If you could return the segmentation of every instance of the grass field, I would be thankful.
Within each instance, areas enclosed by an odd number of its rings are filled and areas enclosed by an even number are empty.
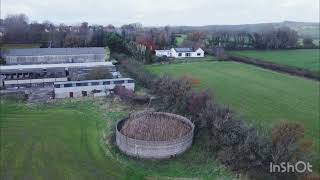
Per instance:
[[[261,127],[271,127],[273,124],[284,120],[294,122],[299,122],[305,125],[307,137],[314,139],[318,145],[320,141],[319,130],[320,132],[319,111],[319,82],[314,81],[275,72],[259,68],[254,66],[229,62],[203,62],[201,63],[193,63],[166,65],[151,65],[147,67],[150,71],[159,74],[168,74],[178,76],[189,75],[200,80],[201,84],[196,88],[204,90],[208,89],[214,94],[214,98],[220,103],[229,106],[239,114],[247,119],[251,122]]]
[[[187,37],[187,35],[185,34],[181,34],[180,37],[176,37],[176,45],[179,46],[180,46]]]
[[[255,50],[233,51],[229,52],[234,55],[238,55],[246,57],[256,58],[262,60],[276,63],[300,68],[309,70],[311,71],[320,73],[320,50],[318,49],[303,49],[299,50],[283,50],[261,51]]]
[[[183,155],[171,160],[157,161],[146,161],[133,159],[123,155],[109,142],[105,144],[103,138],[110,139],[114,128],[115,122],[127,115],[128,110],[122,105],[117,105],[117,103],[105,103],[106,100],[95,101],[87,100],[85,101],[64,101],[52,104],[37,106],[29,106],[22,104],[2,102],[0,108],[1,112],[0,121],[1,134],[0,149],[0,179],[68,179],[72,180],[91,179],[143,179],[147,177],[150,179],[168,179],[165,177],[199,177],[203,179],[232,179],[230,174],[216,164],[210,152],[205,151],[203,143],[197,140],[194,146]]]

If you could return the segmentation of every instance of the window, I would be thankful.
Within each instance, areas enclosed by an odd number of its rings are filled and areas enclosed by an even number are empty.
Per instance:
[[[103,85],[109,85],[110,83],[110,81],[107,81],[103,82]]]
[[[201,53],[197,53],[197,56],[201,56]]]
[[[56,88],[60,88],[60,84],[55,84],[54,87]]]
[[[64,87],[72,87],[72,84],[64,84]]]
[[[191,56],[191,53],[186,53],[186,56],[189,57]]]
[[[92,89],[92,93],[101,93],[102,91],[103,90],[98,90],[94,89],[93,91]]]
[[[82,96],[87,96],[87,91],[82,91]]]
[[[178,56],[182,56],[182,53],[178,53]]]
[[[124,80],[119,80],[121,81],[114,81],[114,84],[123,84],[124,82]]]
[[[134,80],[128,80],[128,83],[134,83]]]
[[[98,82],[92,82],[91,85],[94,86],[101,84]]]
[[[76,86],[88,86],[88,83],[76,83]]]

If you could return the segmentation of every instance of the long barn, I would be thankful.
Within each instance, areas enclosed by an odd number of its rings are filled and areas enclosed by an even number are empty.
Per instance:
[[[2,53],[7,65],[14,65],[43,64],[48,64],[71,63],[77,63],[100,62],[104,62],[106,58],[106,50],[101,47],[94,47],[90,48],[40,48],[18,49],[11,49]]]

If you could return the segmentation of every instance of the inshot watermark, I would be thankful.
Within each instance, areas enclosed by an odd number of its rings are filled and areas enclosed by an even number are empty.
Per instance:
[[[293,173],[298,172],[296,173],[312,172],[312,166],[308,161],[307,163],[302,161],[299,161],[295,163],[285,162],[283,162],[279,164],[273,164],[271,161],[270,166],[270,172],[273,173],[277,172],[277,173],[281,172],[282,173]]]

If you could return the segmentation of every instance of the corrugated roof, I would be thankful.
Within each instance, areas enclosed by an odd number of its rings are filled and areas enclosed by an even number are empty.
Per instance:
[[[56,68],[63,68],[80,67],[87,67],[104,66],[108,66],[113,67],[114,65],[110,62],[91,62],[89,63],[70,63],[52,64],[43,64],[25,65],[10,65],[0,66],[0,71],[3,70],[9,70],[26,69],[33,69]]]
[[[176,52],[193,52],[193,49],[191,48],[174,48]]]
[[[74,81],[68,81],[54,82],[54,84],[63,84],[78,83],[86,83],[97,82],[110,81],[114,81],[129,80],[135,80],[131,78],[115,78],[113,79],[104,79],[94,80],[90,80]]]
[[[104,48],[100,47],[91,47],[89,48],[39,48],[19,49],[11,49],[5,52],[4,51],[4,56],[36,56],[55,55],[71,55],[90,54],[104,54],[106,53]]]

